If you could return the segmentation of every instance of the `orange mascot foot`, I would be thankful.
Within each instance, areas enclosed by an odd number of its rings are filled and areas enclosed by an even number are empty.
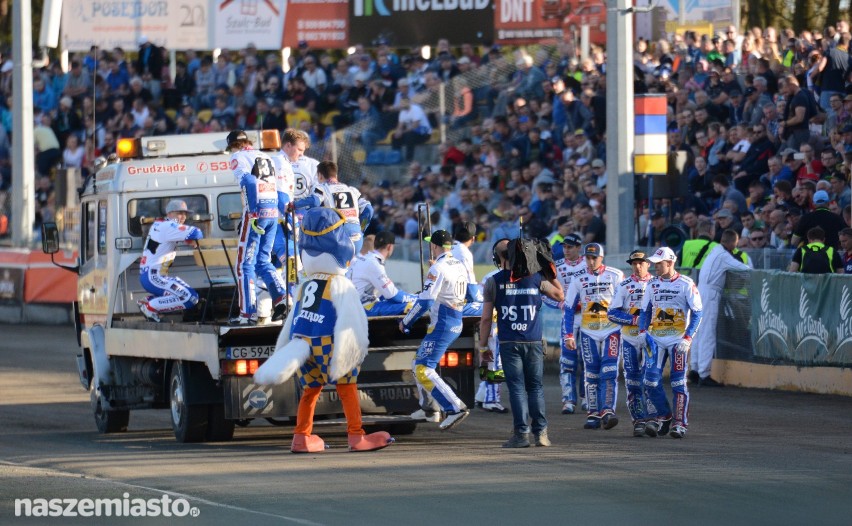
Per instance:
[[[395,441],[387,432],[381,431],[365,435],[361,434],[348,434],[349,452],[362,452],[378,450],[386,447]]]
[[[324,441],[316,435],[294,434],[293,440],[291,446],[291,453],[312,453],[323,452],[326,448]]]

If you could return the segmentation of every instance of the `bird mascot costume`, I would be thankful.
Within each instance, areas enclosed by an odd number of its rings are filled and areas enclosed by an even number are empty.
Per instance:
[[[303,389],[298,409],[297,420],[291,447],[292,453],[315,453],[325,450],[325,441],[312,433],[315,406],[325,384],[335,384],[347,422],[349,451],[357,452],[377,450],[387,446],[394,441],[387,432],[364,434],[357,383],[358,369],[368,353],[368,333],[367,318],[354,285],[344,275],[350,261],[354,256],[354,247],[343,227],[345,219],[333,208],[314,208],[305,213],[301,226],[302,234],[299,242],[303,266],[306,276],[299,290],[298,299],[285,321],[273,354],[256,372],[254,379],[257,384],[281,384],[297,373]]]

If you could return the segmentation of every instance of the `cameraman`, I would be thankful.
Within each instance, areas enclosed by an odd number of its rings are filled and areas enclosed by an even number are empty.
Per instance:
[[[487,338],[491,331],[493,309],[497,308],[497,323],[500,355],[502,360],[512,408],[514,431],[513,436],[501,446],[507,448],[524,448],[530,446],[529,434],[531,427],[536,446],[549,446],[543,389],[543,373],[544,357],[540,314],[542,303],[542,294],[558,302],[564,299],[563,290],[557,278],[547,280],[539,273],[512,281],[507,238],[496,242],[491,252],[502,269],[489,277],[484,284],[483,314],[481,318],[479,344],[485,363],[494,359],[487,345]]]

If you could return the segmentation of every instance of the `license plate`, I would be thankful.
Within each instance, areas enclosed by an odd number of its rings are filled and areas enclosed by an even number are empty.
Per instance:
[[[268,358],[273,354],[275,347],[273,346],[245,346],[241,347],[226,347],[226,359],[245,359]]]

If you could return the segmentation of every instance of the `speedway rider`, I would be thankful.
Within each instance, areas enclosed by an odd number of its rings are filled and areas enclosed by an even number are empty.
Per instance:
[[[259,275],[266,285],[274,305],[273,320],[280,319],[287,310],[287,296],[285,284],[271,262],[271,253],[279,218],[284,216],[289,197],[286,193],[284,179],[276,174],[273,162],[268,155],[254,148],[246,133],[240,129],[228,133],[227,142],[231,157],[230,166],[241,189],[244,208],[239,235],[239,244],[236,269],[237,269],[238,294],[240,313],[239,317],[231,320],[234,325],[257,325],[257,301],[255,289],[255,273]]]
[[[671,423],[670,436],[683,439],[687,431],[689,396],[686,375],[689,349],[694,335],[698,328],[702,313],[701,297],[693,281],[675,271],[674,267],[677,257],[669,247],[662,247],[647,259],[655,265],[657,276],[650,281],[646,288],[639,319],[640,334],[646,338],[650,352],[645,364],[643,380],[648,420],[645,427],[646,435],[653,436],[665,434]],[[662,384],[662,371],[667,359],[671,364],[670,378],[673,393],[674,415]]]
[[[554,261],[556,268],[557,277],[565,292],[567,291],[574,277],[586,271],[586,263],[580,255],[580,250],[582,243],[582,239],[577,233],[570,233],[562,241],[554,246]],[[563,323],[561,339],[560,374],[559,378],[562,391],[562,414],[574,414],[577,401],[577,377],[583,378],[578,369],[578,354],[576,349],[567,349],[565,342],[566,331]],[[564,315],[565,303],[558,304],[545,296],[543,300],[546,305],[563,310]],[[576,315],[571,332],[578,335],[581,318]],[[581,387],[580,392],[581,407],[586,411],[585,392]]]
[[[478,317],[482,315],[482,285],[477,283],[474,271],[473,255],[470,250],[475,238],[477,228],[475,223],[471,222],[465,222],[455,231],[452,253],[454,257],[463,263],[468,275],[468,286],[466,296],[466,302],[463,313],[464,316],[474,316]]]
[[[166,207],[167,218],[157,220],[152,224],[145,242],[143,253],[140,263],[140,282],[144,289],[155,296],[138,301],[141,312],[149,321],[160,322],[160,314],[177,312],[195,306],[198,302],[199,297],[196,291],[180,278],[168,275],[168,269],[176,257],[175,245],[180,242],[188,242],[203,238],[203,232],[195,227],[184,224],[190,211],[183,200],[171,200]]]
[[[643,353],[647,346],[645,338],[639,336],[638,320],[645,289],[652,277],[649,271],[650,264],[644,252],[639,250],[631,252],[627,262],[632,266],[633,274],[618,284],[616,291],[608,312],[609,319],[621,326],[621,344],[627,393],[627,405],[633,425],[633,436],[640,437],[645,435],[645,406],[642,386],[643,374],[642,363]]]
[[[344,229],[347,233],[355,246],[355,253],[359,255],[363,242],[363,229],[370,223],[373,213],[372,205],[363,198],[358,190],[338,181],[338,165],[332,161],[321,161],[317,167],[317,183],[311,196],[298,202],[297,207],[305,206],[309,208],[319,206],[337,210],[345,219]]]
[[[435,401],[446,414],[446,418],[440,423],[440,429],[447,430],[464,420],[469,414],[469,410],[436,371],[440,359],[461,333],[464,302],[467,288],[467,274],[462,263],[451,255],[452,237],[446,230],[437,230],[428,239],[433,262],[426,277],[423,290],[412,308],[399,325],[400,331],[405,333],[426,311],[430,312],[430,325],[417,351],[413,366],[414,374],[418,389],[421,408],[410,415],[414,419],[438,422],[440,418]]]
[[[347,272],[347,276],[353,283],[360,296],[360,300],[368,316],[392,316],[406,314],[416,300],[415,296],[398,289],[394,283],[387,275],[385,268],[385,262],[393,254],[395,243],[395,235],[389,231],[381,231],[374,236],[374,249],[364,255],[356,255]]]
[[[624,280],[622,271],[603,265],[604,250],[602,244],[590,243],[584,247],[582,254],[586,258],[587,269],[573,279],[566,295],[563,325],[567,349],[576,349],[577,345],[573,331],[575,307],[580,306],[582,319],[580,325],[579,336],[585,368],[585,382],[588,410],[584,429],[598,429],[603,425],[604,429],[610,429],[619,423],[615,413],[615,406],[617,399],[617,383],[620,342],[619,327],[608,319],[607,312],[615,293],[616,285]]]

